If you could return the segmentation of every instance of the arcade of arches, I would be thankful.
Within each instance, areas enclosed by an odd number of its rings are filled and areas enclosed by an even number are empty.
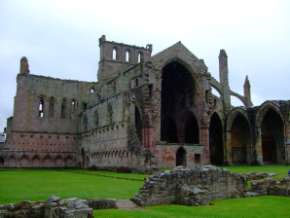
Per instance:
[[[195,82],[190,72],[180,62],[174,61],[163,67],[162,75],[161,110],[161,141],[171,144],[188,145],[198,145],[200,142],[200,132],[198,120],[192,111],[194,110],[195,92]],[[210,163],[217,165],[222,165],[227,163],[234,164],[257,163],[257,149],[255,147],[250,121],[248,119],[248,115],[238,111],[234,112],[226,117],[232,121],[225,127],[221,118],[216,112],[211,115],[210,119],[208,132],[209,136],[209,155]],[[283,161],[283,122],[278,114],[273,109],[264,114],[261,124],[261,142],[263,163],[274,163]],[[183,147],[179,147],[176,151],[176,165],[186,165],[187,150]]]

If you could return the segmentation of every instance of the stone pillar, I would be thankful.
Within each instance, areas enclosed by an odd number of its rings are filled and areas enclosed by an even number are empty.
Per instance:
[[[262,145],[262,132],[260,127],[257,127],[256,146],[255,144],[256,157],[257,163],[262,165],[263,164],[263,160]]]
[[[226,161],[225,159],[226,164],[232,164],[232,154],[231,150],[232,152],[231,145],[231,131],[227,130],[226,132],[226,136],[225,151],[225,156],[224,154]]]
[[[202,157],[203,164],[210,164],[210,158],[209,141],[209,127],[201,127],[200,130],[200,144],[204,146],[203,153],[203,159]]]

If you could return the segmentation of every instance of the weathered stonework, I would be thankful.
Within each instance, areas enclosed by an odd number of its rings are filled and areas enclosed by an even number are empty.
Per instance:
[[[149,177],[137,195],[132,199],[137,205],[143,206],[174,203],[188,205],[203,205],[217,199],[222,199],[240,197],[244,196],[246,189],[246,181],[244,177],[238,174],[231,173],[224,169],[208,165],[203,167],[187,168],[178,167],[171,171],[162,173]]]
[[[85,200],[75,198],[65,199],[61,199],[54,196],[50,198],[45,202],[35,202],[25,201],[15,204],[0,205],[0,217],[3,218],[93,218],[93,209],[88,206],[88,202]]]
[[[117,167],[143,169],[148,169],[181,165],[192,167],[203,164],[239,164],[290,163],[289,125],[290,103],[286,101],[267,101],[256,107],[252,107],[250,82],[247,76],[244,85],[244,95],[239,94],[230,89],[229,80],[228,57],[225,50],[221,50],[219,56],[219,81],[212,77],[203,60],[196,57],[180,42],[152,56],[152,45],[141,47],[108,41],[104,35],[99,39],[100,57],[97,82],[87,82],[59,79],[30,74],[28,59],[23,57],[20,62],[20,71],[17,77],[17,90],[15,98],[13,116],[7,119],[7,139],[4,145],[0,147],[0,167],[91,167],[112,168]],[[239,99],[245,107],[232,107],[230,100],[231,95]],[[218,95],[213,94],[214,89]]]

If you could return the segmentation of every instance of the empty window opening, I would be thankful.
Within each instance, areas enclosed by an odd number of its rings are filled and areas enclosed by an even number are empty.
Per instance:
[[[38,116],[41,118],[45,117],[44,116],[44,101],[43,97],[40,97],[39,99],[38,112]]]
[[[112,60],[117,60],[117,49],[115,48],[113,48],[112,55]]]
[[[77,110],[78,104],[76,100],[74,99],[72,99],[71,103],[72,113],[73,113]]]
[[[138,87],[139,85],[139,81],[137,77],[135,80],[135,87]]]
[[[66,118],[66,99],[63,99],[61,106],[61,118]]]
[[[194,154],[194,160],[196,164],[202,163],[201,162],[201,155],[199,154]]]
[[[92,86],[90,89],[90,93],[92,94],[95,93],[95,90]]]
[[[138,63],[144,62],[143,61],[143,54],[144,53],[140,52],[138,54]]]
[[[125,53],[125,62],[128,62],[126,63],[130,62],[130,52],[127,50]]]
[[[151,99],[152,95],[153,89],[153,84],[149,84],[148,88],[149,90],[149,96]]]

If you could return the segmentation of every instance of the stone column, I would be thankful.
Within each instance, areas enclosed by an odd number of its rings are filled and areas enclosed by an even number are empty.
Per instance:
[[[226,137],[225,150],[224,148],[225,152],[225,162],[230,165],[231,163],[232,165],[232,159],[231,144],[231,131],[227,130],[226,133]]]
[[[260,127],[257,127],[257,135],[255,148],[256,152],[256,157],[257,163],[262,165],[263,164],[263,160],[262,145],[262,132]]]
[[[210,164],[210,158],[209,141],[209,128],[207,127],[201,127],[200,130],[200,144],[204,146],[203,152],[203,156],[202,160],[203,164]]]

